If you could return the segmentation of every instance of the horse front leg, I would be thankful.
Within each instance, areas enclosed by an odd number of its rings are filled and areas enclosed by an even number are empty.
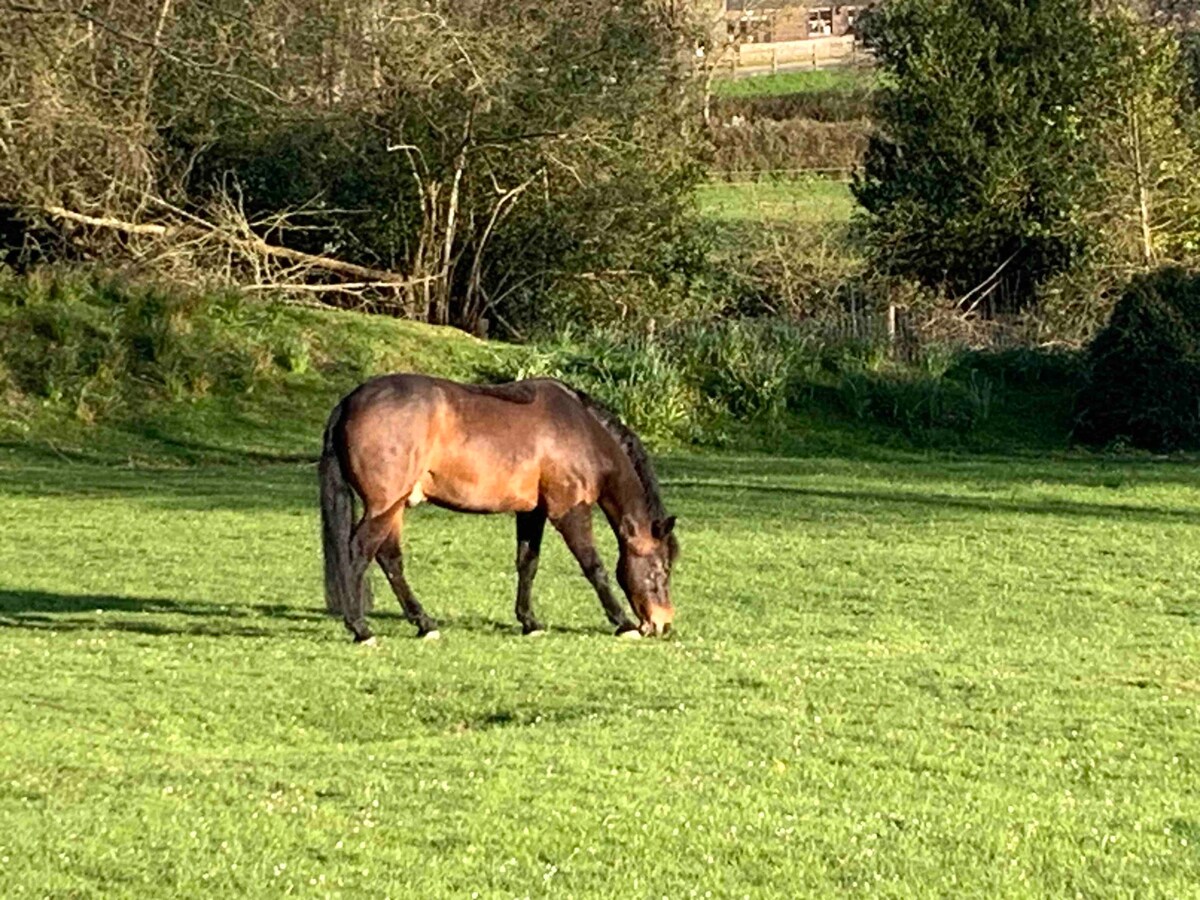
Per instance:
[[[612,592],[606,571],[595,547],[590,506],[578,505],[553,523],[556,527],[579,564],[585,576],[595,590],[607,617],[619,636],[639,637],[641,633],[627,615],[624,608]]]
[[[532,584],[538,568],[541,544],[547,515],[543,510],[536,509],[529,512],[518,513],[516,517],[517,546],[516,555],[516,564],[518,579],[515,614],[522,627],[523,635],[540,634],[545,628],[538,622],[532,610],[531,603]]]

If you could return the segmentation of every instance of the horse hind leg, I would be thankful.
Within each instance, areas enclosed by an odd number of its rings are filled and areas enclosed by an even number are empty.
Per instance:
[[[401,541],[403,510],[403,506],[392,516],[392,526],[381,543],[376,558],[385,574],[408,621],[417,626],[419,638],[436,639],[439,635],[437,622],[427,614],[413,593],[404,575],[403,556]]]
[[[515,607],[515,614],[522,627],[523,633],[528,635],[541,633],[544,629],[533,613],[531,600],[532,584],[537,571],[546,515],[543,510],[538,509],[530,512],[518,513],[516,518],[517,534],[516,566],[518,575],[518,586]]]
[[[356,526],[351,536],[350,583],[349,599],[343,612],[345,626],[353,635],[356,643],[365,643],[373,640],[373,636],[366,622],[366,615],[371,603],[370,588],[366,575],[371,562],[375,559],[391,525],[391,515],[373,514],[368,510]]]

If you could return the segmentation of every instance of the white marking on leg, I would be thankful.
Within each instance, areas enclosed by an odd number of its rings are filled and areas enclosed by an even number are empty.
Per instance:
[[[431,630],[423,635],[421,639],[428,641],[435,641],[440,639],[440,632],[437,630]]]
[[[635,629],[630,629],[620,633],[618,637],[629,640],[636,640],[641,639],[642,636],[641,632]]]

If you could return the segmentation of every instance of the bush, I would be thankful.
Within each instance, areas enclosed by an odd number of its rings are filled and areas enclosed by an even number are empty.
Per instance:
[[[882,73],[876,94],[876,123],[855,190],[871,258],[877,268],[960,296],[992,281],[982,312],[1007,312],[1027,307],[1047,282],[1127,243],[1146,260],[1187,242],[1187,216],[1167,215],[1191,189],[1192,155],[1179,108],[1177,52],[1170,37],[1142,26],[1119,5],[1066,0],[1025,3],[1008,0],[896,0],[876,7],[863,21],[867,42],[875,51]]]
[[[1200,448],[1200,276],[1173,266],[1132,280],[1115,307],[1109,325],[1095,337],[1088,350],[1089,373],[1087,383],[1077,400],[1075,438],[1097,446],[1119,441],[1155,451]]]
[[[713,113],[720,120],[728,120],[735,116],[751,121],[771,120],[808,119],[823,122],[840,122],[867,119],[872,115],[872,85],[864,84],[842,89],[800,92],[774,96],[718,97],[713,100]]]
[[[806,119],[790,119],[778,121],[768,119],[748,123],[719,125],[709,129],[713,149],[712,169],[722,173],[754,173],[808,170],[832,170],[851,172],[859,166],[867,146],[870,124],[866,119],[832,122],[823,122]]]
[[[898,429],[908,438],[919,442],[934,440],[943,433],[961,436],[970,434],[989,417],[994,395],[993,381],[975,372],[964,382],[945,377],[934,377],[902,373],[854,373],[843,378],[839,391],[846,411],[859,422],[870,422]]]

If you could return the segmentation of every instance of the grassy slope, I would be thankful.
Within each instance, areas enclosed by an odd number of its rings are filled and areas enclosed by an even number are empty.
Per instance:
[[[475,379],[504,368],[515,347],[479,341],[457,330],[382,317],[256,303],[189,301],[161,317],[169,336],[158,340],[156,361],[130,361],[131,349],[145,336],[119,332],[125,301],[108,302],[90,282],[67,282],[67,301],[40,300],[48,317],[62,323],[54,340],[28,335],[27,320],[38,320],[10,298],[16,293],[37,293],[16,282],[7,298],[0,290],[0,339],[9,343],[0,355],[0,402],[0,444],[41,446],[61,455],[158,463],[312,457],[316,452],[324,420],[339,397],[370,374],[407,370],[432,372],[459,379]],[[48,389],[4,394],[6,372],[19,383],[23,367],[53,371]],[[103,362],[53,366],[41,363],[39,354]],[[90,398],[103,394],[106,404],[98,415],[87,409]],[[22,359],[15,345],[27,342],[32,346],[33,361]],[[116,368],[115,383],[100,376]],[[176,373],[171,379],[160,374],[168,367]],[[222,354],[236,359],[222,364]]]
[[[676,580],[678,638],[631,645],[609,637],[597,605],[556,537],[549,538],[536,601],[553,630],[544,640],[522,640],[511,620],[511,521],[419,509],[406,538],[412,582],[445,626],[441,644],[418,643],[388,602],[375,617],[381,648],[357,650],[321,611],[312,468],[288,463],[153,470],[80,464],[12,449],[0,458],[0,772],[0,858],[7,895],[264,895],[334,889],[369,895],[816,896],[869,888],[886,896],[1186,896],[1200,879],[1200,792],[1195,767],[1200,659],[1199,549],[1200,475],[1187,465],[902,456],[873,461],[676,456],[663,461],[667,498],[680,517],[685,556]]]

